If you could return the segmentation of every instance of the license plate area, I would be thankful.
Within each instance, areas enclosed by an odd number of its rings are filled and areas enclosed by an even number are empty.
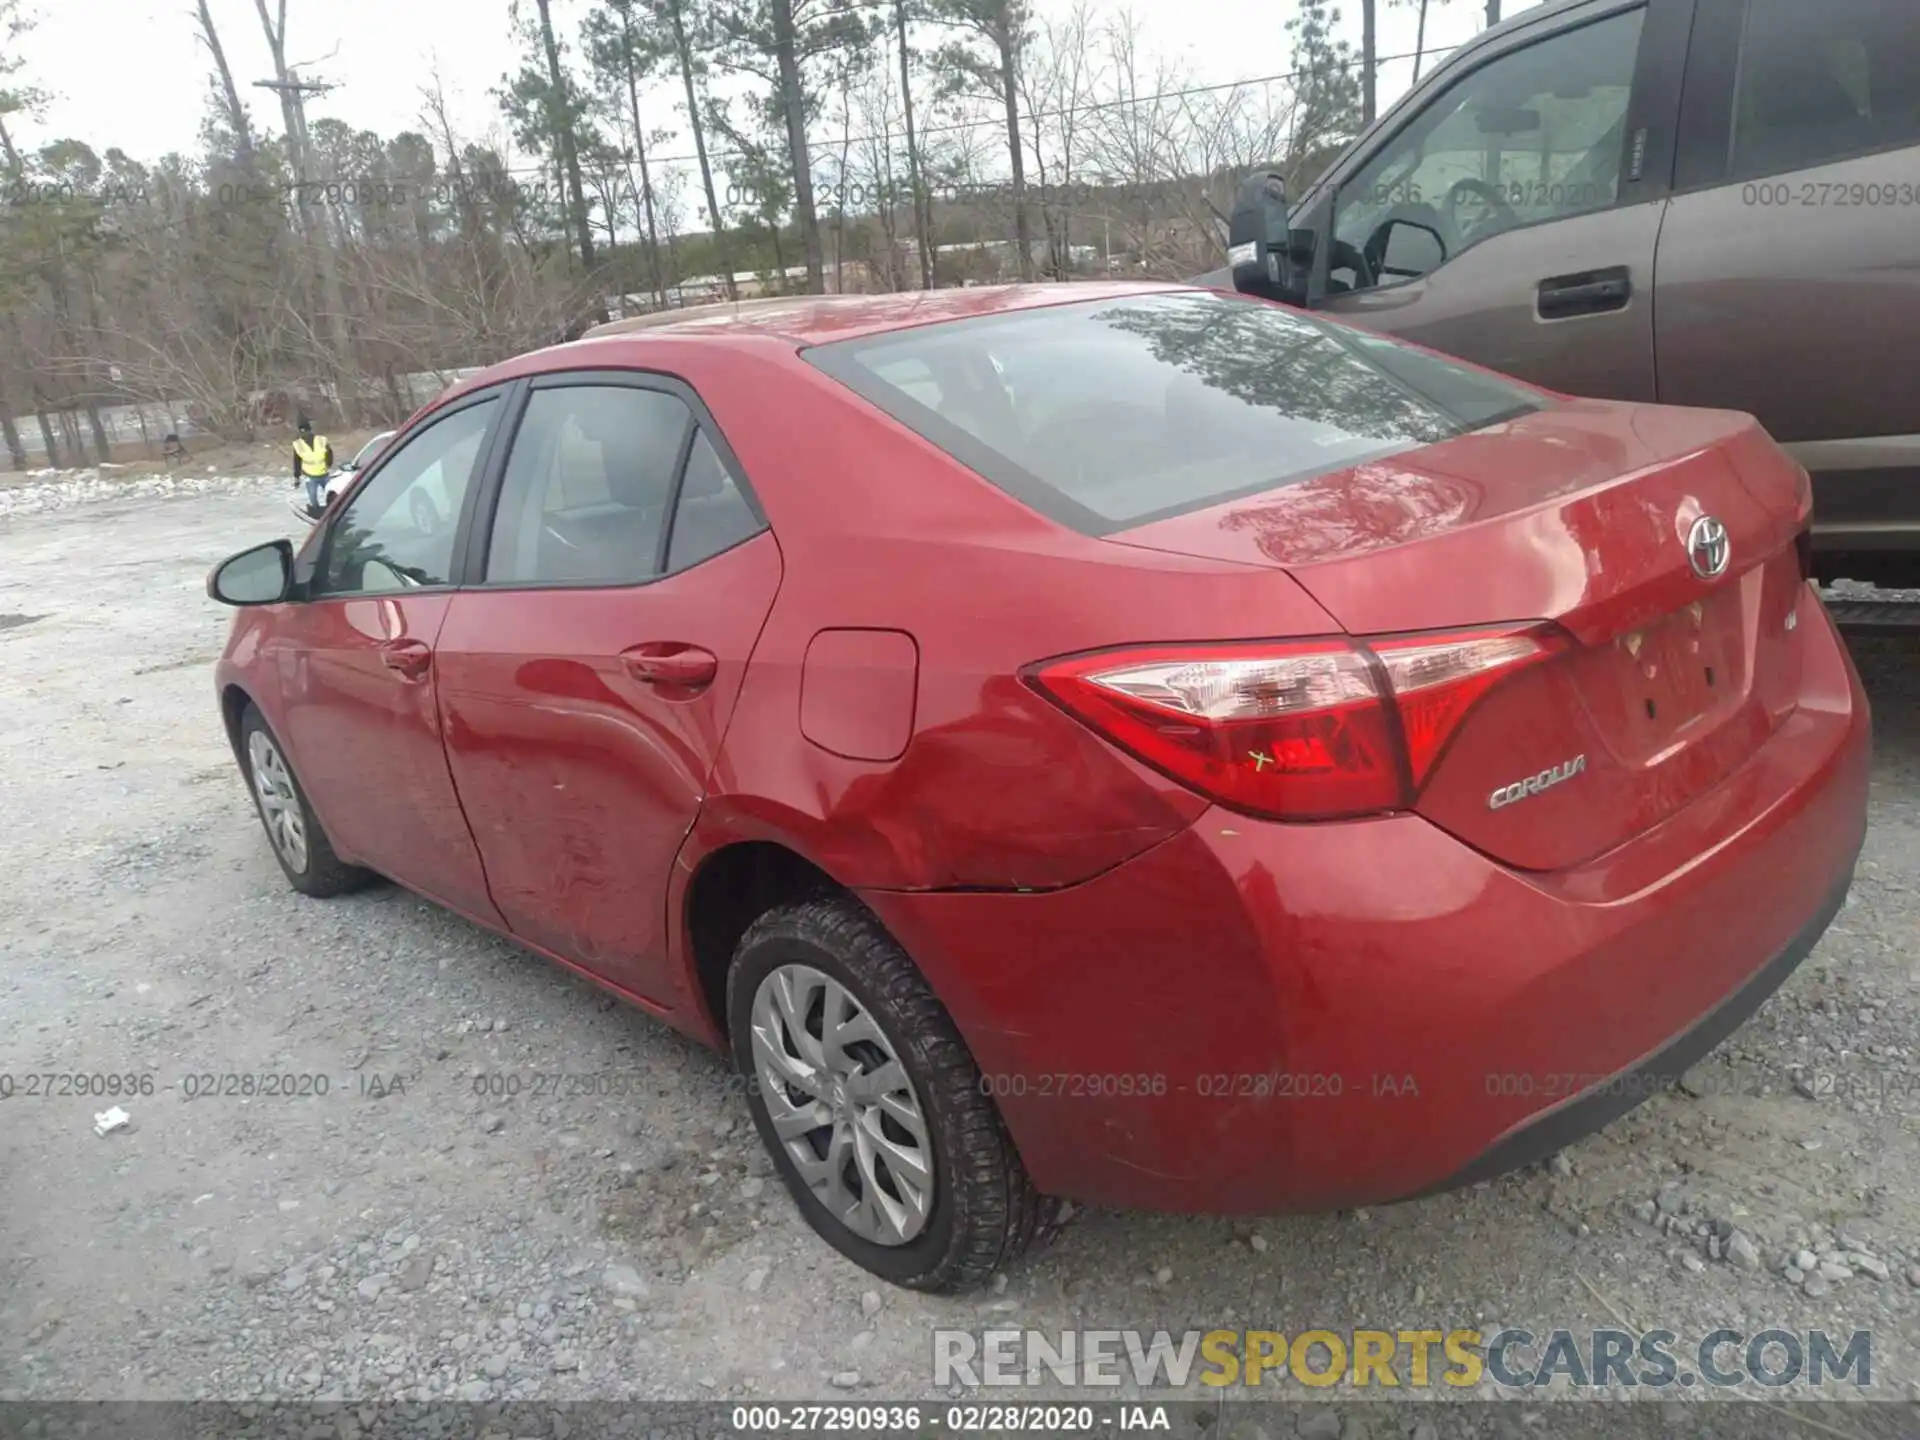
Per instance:
[[[1744,702],[1749,690],[1742,585],[1727,585],[1683,608],[1589,651],[1581,660],[1579,687],[1586,707],[1618,758],[1632,764],[1650,764],[1710,729]]]

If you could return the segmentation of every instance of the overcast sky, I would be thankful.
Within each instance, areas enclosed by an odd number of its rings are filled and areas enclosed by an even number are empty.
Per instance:
[[[195,155],[206,105],[210,59],[197,37],[192,0],[25,0],[40,22],[28,42],[26,78],[52,96],[40,120],[23,128],[29,146],[59,136],[83,139],[100,151],[116,145],[145,162],[175,150]],[[385,136],[420,127],[421,93],[440,74],[461,139],[506,140],[491,90],[517,62],[506,0],[288,0],[291,61],[342,87],[308,106],[309,121],[329,116]],[[1145,0],[1133,7],[1154,46],[1183,57],[1200,83],[1219,83],[1285,72],[1290,64],[1286,21],[1295,13],[1292,0]],[[210,0],[214,19],[239,84],[272,76],[270,58],[253,0]],[[1484,25],[1484,0],[1431,0],[1427,28],[1429,52],[1467,39]],[[1380,0],[1381,54],[1393,55],[1414,50],[1416,14],[1408,0]],[[649,127],[679,127],[672,89],[659,85],[644,103]],[[257,125],[279,131],[277,99],[267,90],[243,89]],[[1411,60],[1383,66],[1379,90],[1382,106],[1408,88]],[[556,26],[571,35],[593,0],[552,0]],[[1342,27],[1358,44],[1358,0],[1345,0]],[[1508,0],[1508,13],[1527,7],[1531,0]]]

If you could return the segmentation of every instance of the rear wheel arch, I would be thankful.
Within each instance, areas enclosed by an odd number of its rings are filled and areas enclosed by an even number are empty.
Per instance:
[[[823,897],[853,898],[853,892],[790,846],[774,840],[746,840],[723,845],[703,858],[689,880],[684,903],[685,934],[699,997],[715,1034],[724,1042],[728,1032],[726,993],[728,972],[741,939],[756,920],[774,908]]]

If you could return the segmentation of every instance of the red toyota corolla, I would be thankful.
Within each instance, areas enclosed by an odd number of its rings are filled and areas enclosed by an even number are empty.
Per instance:
[[[379,873],[553,958],[735,1058],[762,1138],[808,1220],[843,1253],[901,1285],[951,1290],[980,1282],[1046,1228],[1058,1198],[1172,1210],[1257,1212],[1389,1201],[1474,1181],[1544,1155],[1656,1090],[1739,1025],[1811,949],[1842,902],[1864,834],[1870,721],[1856,674],[1806,577],[1808,480],[1746,415],[1572,400],[1278,306],[1191,288],[1085,285],[764,302],[615,326],[483,372],[413,419],[297,553],[280,540],[217,566],[209,593],[241,609],[217,676],[220,709],[279,862],[297,890],[330,896]]]

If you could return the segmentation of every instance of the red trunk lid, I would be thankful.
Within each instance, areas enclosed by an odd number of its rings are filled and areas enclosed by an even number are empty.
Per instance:
[[[1368,636],[1542,620],[1557,622],[1576,642],[1552,661],[1521,670],[1481,699],[1452,738],[1418,797],[1417,810],[1478,848],[1522,869],[1575,866],[1649,828],[1725,777],[1760,746],[1794,704],[1800,636],[1792,627],[1805,589],[1795,545],[1811,504],[1804,474],[1746,414],[1571,400],[1464,437],[1125,532],[1113,539],[1136,546],[1286,568],[1350,634]],[[1730,553],[1724,573],[1702,579],[1689,560],[1688,533],[1703,516],[1723,525]],[[1551,782],[1499,804],[1494,795],[1538,776]]]

